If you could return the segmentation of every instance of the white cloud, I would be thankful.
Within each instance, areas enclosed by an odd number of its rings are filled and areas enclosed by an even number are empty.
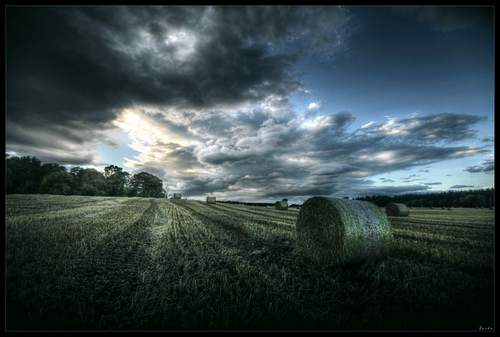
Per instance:
[[[308,105],[307,109],[310,110],[318,110],[321,106],[322,105],[318,102],[312,102]]]
[[[196,36],[193,32],[186,30],[173,30],[168,33],[164,41],[166,46],[173,48],[175,57],[180,61],[184,61],[192,55],[196,50],[196,45],[198,40]]]
[[[362,129],[363,129],[367,128],[371,126],[376,122],[373,121],[371,121],[367,123],[362,125],[361,128]]]

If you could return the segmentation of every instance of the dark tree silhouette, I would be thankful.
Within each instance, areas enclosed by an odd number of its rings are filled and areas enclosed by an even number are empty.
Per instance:
[[[164,193],[162,186],[162,180],[153,175],[145,172],[141,172],[133,175],[130,181],[130,187],[129,196],[152,197],[163,197]]]
[[[439,207],[443,208],[456,207],[480,207],[478,208],[494,207],[494,188],[487,189],[462,191],[451,191],[434,193],[418,194],[407,194],[395,196],[385,196],[380,195],[368,196],[357,198],[359,200],[363,200],[372,202],[381,207],[383,207],[390,202],[404,203],[408,206],[413,207]]]
[[[65,171],[55,171],[43,177],[40,189],[41,193],[53,194],[68,195],[72,194],[73,182],[74,177],[69,173]]]
[[[123,169],[119,167],[114,165],[109,166],[105,167],[104,173],[106,193],[110,196],[127,196],[127,191],[126,191],[128,183],[129,183],[130,175],[128,172],[123,171]]]
[[[6,159],[6,174],[8,174],[7,179],[7,193],[22,193],[26,194],[35,193],[39,193],[40,184],[43,177],[41,167],[41,161],[35,157],[28,156],[20,157],[11,156]]]
[[[65,166],[55,163],[46,163],[42,164],[40,160],[31,156],[19,157],[6,154],[6,194],[33,194],[40,193],[70,195],[109,196],[125,196],[129,195],[143,197],[164,197],[164,192],[162,185],[162,180],[155,176],[145,172],[138,173],[130,179],[130,174],[118,166],[110,165],[105,168],[103,173],[91,168],[73,167],[68,172]]]

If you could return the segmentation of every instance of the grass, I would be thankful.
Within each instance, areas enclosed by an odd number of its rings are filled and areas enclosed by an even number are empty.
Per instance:
[[[352,266],[332,267],[315,265],[295,252],[295,222],[298,212],[292,209],[285,211],[272,208],[178,200],[174,202],[158,199],[33,195],[8,195],[6,201],[7,329],[414,329],[472,329],[493,325],[494,229],[494,211],[479,209],[411,209],[409,218],[390,217],[395,239],[389,255],[385,258]]]

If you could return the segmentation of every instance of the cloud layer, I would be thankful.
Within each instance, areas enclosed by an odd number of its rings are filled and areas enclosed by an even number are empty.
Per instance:
[[[374,123],[368,128],[361,128],[348,131],[355,118],[348,112],[327,115],[311,116],[299,114],[264,104],[254,110],[234,114],[223,111],[213,111],[208,114],[189,113],[179,115],[175,119],[179,124],[175,130],[183,130],[179,135],[180,139],[174,143],[168,143],[169,136],[175,132],[168,114],[137,109],[129,113],[144,121],[149,120],[146,129],[163,131],[142,133],[142,137],[134,137],[133,147],[142,152],[137,158],[129,161],[129,165],[137,169],[151,170],[163,174],[171,188],[192,196],[208,193],[256,200],[338,194],[352,195],[364,191],[387,193],[397,193],[428,190],[429,186],[442,184],[438,182],[417,185],[374,187],[368,177],[417,166],[423,166],[439,161],[487,153],[487,149],[464,146],[454,146],[450,143],[471,138],[475,134],[469,128],[481,119],[469,115],[445,114]],[[414,177],[407,177],[406,183],[418,180]],[[384,178],[383,183],[394,182]]]
[[[362,121],[362,128],[352,128],[356,117],[349,112],[325,112],[319,102],[310,102],[306,112],[294,111],[288,96],[300,89],[305,91],[299,74],[294,71],[294,63],[307,52],[320,57],[330,56],[345,49],[352,28],[350,11],[339,7],[177,7],[44,7],[34,8],[10,7],[7,11],[7,89],[6,137],[8,150],[36,155],[43,160],[71,164],[99,164],[95,149],[100,143],[115,144],[112,130],[118,128],[128,135],[130,147],[140,154],[127,160],[128,169],[148,171],[163,178],[170,191],[180,191],[189,196],[199,196],[207,193],[246,200],[270,200],[283,197],[303,198],[311,195],[352,194],[364,191],[395,193],[424,190],[434,183],[422,185],[374,187],[370,176],[446,160],[486,153],[485,148],[460,145],[461,141],[475,137],[474,125],[482,120],[475,115],[443,113],[381,122]]]
[[[470,173],[478,173],[485,172],[483,173],[493,172],[494,170],[494,160],[492,159],[486,159],[479,165],[469,166],[464,170]]]
[[[35,7],[31,8],[11,7],[7,11],[7,141],[12,150],[27,148],[48,160],[61,159],[63,155],[52,157],[47,153],[67,153],[66,161],[77,163],[91,159],[91,154],[83,156],[69,145],[91,148],[93,139],[104,139],[99,131],[109,127],[120,111],[134,104],[150,106],[172,107],[176,109],[230,107],[263,100],[272,95],[285,97],[300,86],[300,81],[291,72],[290,65],[296,60],[294,54],[274,51],[269,46],[279,47],[286,41],[293,40],[309,46],[308,50],[325,46],[334,49],[342,44],[349,20],[347,10],[335,7],[302,9],[295,7],[175,7]],[[34,147],[33,137],[47,139],[55,138],[65,140],[61,142],[48,141],[43,147]]]

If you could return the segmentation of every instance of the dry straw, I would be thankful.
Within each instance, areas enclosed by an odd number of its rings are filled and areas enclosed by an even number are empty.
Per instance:
[[[300,253],[320,263],[331,263],[336,264],[358,262],[371,258],[376,258],[386,253],[392,239],[392,230],[386,215],[376,206],[368,202],[353,200],[346,200],[334,198],[314,197],[307,200],[300,209],[296,225],[297,235],[297,248]]]
[[[390,216],[409,216],[409,211],[408,207],[404,204],[400,203],[390,203],[386,205],[386,214]]]

